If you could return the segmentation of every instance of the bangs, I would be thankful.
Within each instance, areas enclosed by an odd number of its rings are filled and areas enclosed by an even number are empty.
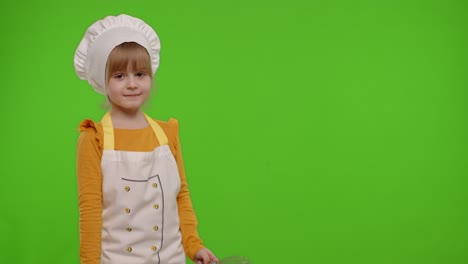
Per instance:
[[[151,76],[152,76],[150,56],[146,49],[142,46],[134,42],[124,42],[114,48],[111,52],[108,57],[106,69],[106,84],[109,79],[112,73],[123,71],[124,73],[128,69],[135,71],[144,71]]]

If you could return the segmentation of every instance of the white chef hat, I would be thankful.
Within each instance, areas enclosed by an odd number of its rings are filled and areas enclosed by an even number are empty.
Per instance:
[[[75,53],[74,60],[75,71],[82,80],[87,80],[94,88],[99,93],[106,94],[105,87],[105,75],[107,59],[113,48],[122,43],[127,42],[136,42],[145,48],[148,52],[150,56],[153,76],[159,65],[160,40],[155,31],[143,21],[137,18],[122,14],[118,16],[109,16],[92,24],[87,30]]]

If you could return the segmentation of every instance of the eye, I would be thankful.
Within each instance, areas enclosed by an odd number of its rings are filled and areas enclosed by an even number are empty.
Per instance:
[[[142,71],[138,72],[135,74],[139,77],[143,77],[146,76],[146,72]]]
[[[118,79],[123,79],[124,78],[124,74],[120,73],[117,73],[113,75],[113,78]]]

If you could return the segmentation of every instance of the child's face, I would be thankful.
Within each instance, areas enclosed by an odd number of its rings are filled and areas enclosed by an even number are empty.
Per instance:
[[[148,73],[144,70],[138,70],[127,67],[127,71],[119,71],[111,73],[107,87],[107,92],[113,109],[128,112],[132,112],[140,110],[141,107],[149,96],[151,85],[151,80],[150,73]]]

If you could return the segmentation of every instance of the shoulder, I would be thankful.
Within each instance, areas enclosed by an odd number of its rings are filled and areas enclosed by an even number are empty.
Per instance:
[[[161,126],[168,139],[170,148],[174,155],[177,155],[179,146],[179,127],[178,120],[174,118],[171,118],[167,121],[154,120]]]
[[[80,135],[79,139],[80,143],[85,143],[83,142],[99,145],[97,146],[102,147],[102,142],[103,134],[102,127],[101,123],[95,122],[93,120],[89,119],[84,119],[86,120],[81,121],[78,128]]]
[[[78,128],[79,132],[96,132],[96,124],[93,120],[89,119],[84,119],[86,120],[81,121]]]
[[[155,122],[159,124],[166,134],[167,137],[170,138],[177,137],[179,128],[179,124],[177,119],[173,118],[171,118],[167,121],[163,121],[154,119]]]

